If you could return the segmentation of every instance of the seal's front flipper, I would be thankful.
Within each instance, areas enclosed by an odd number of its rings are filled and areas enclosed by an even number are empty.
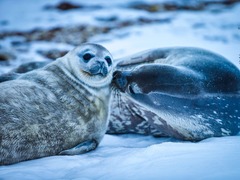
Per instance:
[[[2,74],[0,77],[0,83],[6,81],[8,81],[16,79],[21,75],[17,73],[5,73],[7,74]]]
[[[85,153],[95,149],[98,145],[98,143],[94,140],[87,140],[89,141],[85,141],[74,147],[70,149],[65,150],[59,153],[59,155],[76,155]]]

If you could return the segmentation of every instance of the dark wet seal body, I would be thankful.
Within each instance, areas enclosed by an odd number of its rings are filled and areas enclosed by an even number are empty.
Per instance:
[[[96,148],[104,135],[106,131],[108,123],[108,107],[111,92],[109,87],[112,77],[111,55],[106,49],[101,46],[94,44],[83,44],[62,57],[42,68],[26,73],[11,81],[0,83],[0,165],[4,165],[16,163],[21,161],[59,154],[64,155],[73,155],[87,152]]]
[[[148,122],[149,127],[164,135],[174,137],[179,139],[195,141],[201,140],[209,137],[235,135],[239,132],[240,112],[240,70],[223,57],[201,49],[189,48],[174,48],[172,49],[158,49],[148,51],[119,60],[118,67],[119,71],[115,72],[114,83],[122,92],[117,95],[126,97],[133,104],[139,105],[144,108],[135,116],[139,115]],[[120,118],[118,120],[123,124],[130,123]],[[129,108],[125,111],[132,111],[137,112],[134,108]],[[148,112],[155,114],[149,118]]]

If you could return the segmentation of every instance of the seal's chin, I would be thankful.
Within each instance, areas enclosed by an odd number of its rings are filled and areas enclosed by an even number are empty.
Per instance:
[[[81,70],[80,71],[80,75],[79,79],[85,83],[87,84],[91,84],[91,86],[98,87],[102,86],[106,86],[106,85],[111,83],[112,77],[111,72],[108,72],[106,76],[105,76],[101,73],[99,73],[93,74],[87,71]]]
[[[86,77],[93,78],[103,79],[104,78],[108,75],[108,71],[106,74],[101,72],[102,71],[88,71],[80,70]]]
[[[87,76],[91,76],[93,78],[103,78],[107,77],[109,73],[108,69],[104,63],[99,61],[98,62],[91,64],[90,67],[81,69],[80,70],[84,72]]]

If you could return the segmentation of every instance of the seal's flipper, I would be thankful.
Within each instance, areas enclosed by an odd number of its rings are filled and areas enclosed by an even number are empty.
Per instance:
[[[74,147],[70,149],[65,150],[59,153],[59,155],[76,155],[85,153],[95,149],[97,147],[98,143],[94,140],[87,140],[89,141],[85,141]]]
[[[0,75],[0,83],[6,81],[8,81],[16,79],[21,75],[19,74],[14,72],[12,73],[8,73]]]
[[[31,71],[37,69],[41,68],[50,63],[47,61],[40,62],[36,62],[32,61],[34,62],[30,62],[22,64],[16,68],[7,73],[3,74],[0,75],[0,83],[6,81],[14,80],[16,79],[23,74]]]
[[[159,49],[152,49],[140,52],[130,56],[118,59],[115,60],[116,65],[116,69],[122,70],[126,70],[131,69],[139,65],[147,64],[156,62],[157,61],[161,59],[161,60],[166,58],[168,54],[169,51],[165,49],[161,49],[157,48]]]

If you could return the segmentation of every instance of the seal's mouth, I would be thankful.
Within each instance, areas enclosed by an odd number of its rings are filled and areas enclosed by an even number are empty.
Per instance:
[[[81,72],[80,75],[79,80],[80,80],[87,84],[90,84],[90,86],[95,87],[100,87],[108,85],[110,85],[112,78],[112,72],[110,72],[106,75],[108,76],[103,76],[101,73],[93,74],[87,71],[81,70],[79,71]]]
[[[95,77],[99,77],[103,78],[107,77],[107,73],[106,75],[102,73],[93,73],[85,71],[81,71],[83,70],[80,71],[87,77],[91,77],[91,78]]]
[[[108,76],[107,75],[109,74],[105,75],[104,75],[100,72],[96,73],[92,73],[88,71],[85,71],[80,69],[80,70],[83,75],[83,77],[87,79],[97,81],[95,82],[100,81],[98,82],[102,81],[102,80],[107,78]]]
[[[81,70],[85,75],[93,77],[93,76],[97,76],[106,77],[109,73],[108,69],[105,64],[104,62],[98,61],[98,62],[93,64],[88,68],[90,69],[85,70]]]
[[[104,63],[105,62],[99,62],[94,64],[93,64],[89,70],[89,72],[93,75],[101,75],[105,77],[108,75],[108,70]]]

